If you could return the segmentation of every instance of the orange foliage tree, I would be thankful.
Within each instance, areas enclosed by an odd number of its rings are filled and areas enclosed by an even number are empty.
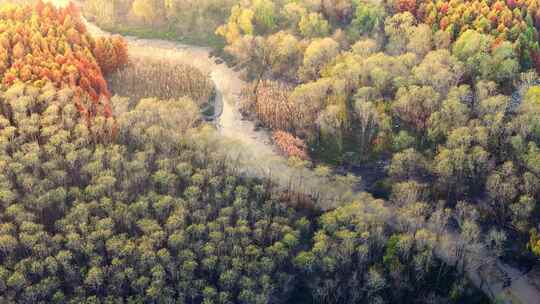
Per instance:
[[[99,64],[94,54],[98,52],[98,44],[88,32],[75,5],[71,4],[64,8],[56,8],[51,3],[46,4],[39,0],[36,4],[23,6],[7,5],[0,7],[0,72],[4,89],[18,82],[28,83],[40,87],[50,82],[54,84],[57,88],[70,87],[74,89],[79,97],[74,99],[75,104],[79,111],[89,122],[97,115],[112,116],[109,101],[110,93]],[[107,71],[124,65],[127,61],[127,46],[121,38],[116,37],[107,40],[107,44],[112,46],[115,62],[115,66],[106,66]],[[90,97],[91,103],[83,103],[82,93]]]
[[[303,160],[310,160],[307,152],[307,146],[304,141],[287,132],[281,131],[276,131],[272,133],[272,138],[280,150],[289,157],[296,157]]]
[[[113,37],[101,37],[96,40],[94,51],[94,55],[96,59],[104,74],[108,75],[121,68],[125,67],[128,63],[128,59],[127,44],[124,39],[119,36],[115,36]]]

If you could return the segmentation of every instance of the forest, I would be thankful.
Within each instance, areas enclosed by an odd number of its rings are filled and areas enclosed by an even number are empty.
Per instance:
[[[530,0],[2,0],[0,12],[0,303],[43,303],[330,304],[540,303],[540,2]]]

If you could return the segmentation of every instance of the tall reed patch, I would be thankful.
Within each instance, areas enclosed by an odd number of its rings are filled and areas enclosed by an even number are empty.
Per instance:
[[[213,94],[214,86],[208,74],[191,65],[183,63],[161,59],[150,58],[145,56],[132,58],[126,68],[116,72],[110,78],[110,82],[113,93],[123,96],[128,96],[134,100],[138,100],[142,98],[154,97],[165,100],[168,99],[176,99],[182,97],[189,97],[199,106],[207,103]]]

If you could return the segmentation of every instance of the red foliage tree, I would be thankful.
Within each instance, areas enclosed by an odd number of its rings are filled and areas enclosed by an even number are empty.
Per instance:
[[[107,75],[112,73],[117,70],[127,65],[128,60],[127,45],[125,41],[119,36],[116,36],[111,38],[107,38],[101,37],[96,40],[96,44],[94,50],[94,55],[101,68],[103,73]]]
[[[396,8],[399,12],[403,12],[408,11],[412,13],[412,14],[416,16],[417,6],[417,1],[415,0],[397,0],[395,6],[396,4]]]
[[[274,141],[278,147],[283,153],[289,157],[297,157],[303,160],[309,160],[309,157],[307,153],[307,148],[306,144],[302,140],[287,132],[281,131],[274,131],[272,137]]]
[[[102,69],[110,72],[127,63],[127,46],[124,40],[119,37],[104,39],[107,52],[90,48],[93,44],[80,17],[79,11],[73,3],[62,9],[57,9],[51,4],[38,0],[34,6],[5,7],[0,11],[0,44],[0,71],[3,85],[9,86],[17,82],[31,83],[40,87],[47,82],[52,82],[57,88],[72,87],[80,97],[83,93],[91,98],[89,105],[74,101],[81,114],[90,121],[94,115],[104,115],[110,118],[111,112],[109,103],[110,93],[100,67],[101,62],[108,56],[108,60],[112,60],[115,64]],[[101,52],[102,57],[98,61],[93,55]],[[2,28],[2,24],[10,24]]]
[[[119,36],[116,36],[112,38],[112,42],[114,47],[116,58],[117,63],[119,68],[125,67],[128,63],[128,48],[127,43],[123,38]]]

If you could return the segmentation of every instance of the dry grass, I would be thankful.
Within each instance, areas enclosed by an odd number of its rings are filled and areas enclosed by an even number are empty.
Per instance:
[[[163,100],[176,99],[183,97],[189,97],[199,106],[208,102],[213,93],[214,87],[209,75],[195,67],[187,64],[163,59],[154,59],[147,57],[136,57],[130,59],[130,62],[126,68],[113,74],[110,78],[110,83],[114,94],[122,96],[127,96],[135,100],[139,100],[143,98],[155,97]]]
[[[290,101],[289,96],[292,90],[290,86],[276,81],[270,81],[267,80],[260,82],[257,88],[249,87],[243,92],[242,100],[240,106],[240,111],[247,116],[252,116],[262,122],[263,125],[274,130],[281,130],[289,132],[294,131],[294,123],[298,118],[298,111]]]

